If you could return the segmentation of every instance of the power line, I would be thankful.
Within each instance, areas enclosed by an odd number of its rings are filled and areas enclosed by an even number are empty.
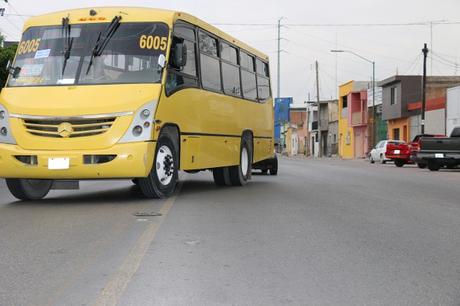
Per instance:
[[[288,23],[282,25],[289,27],[383,27],[418,26],[443,25],[453,25],[460,24],[460,21],[442,21],[436,22],[424,21],[419,22],[399,23],[310,23],[312,24],[306,23]],[[278,24],[266,23],[212,23],[213,25],[222,26],[256,26],[254,27],[267,26],[276,27]]]
[[[15,14],[7,13],[9,14],[4,14],[4,16],[20,17],[32,17],[35,15],[29,15],[19,14]]]
[[[17,11],[9,1],[10,0],[4,0],[5,4],[6,2],[8,6],[15,12],[17,16],[22,17],[20,18],[24,20],[22,21],[25,21],[24,17]]]

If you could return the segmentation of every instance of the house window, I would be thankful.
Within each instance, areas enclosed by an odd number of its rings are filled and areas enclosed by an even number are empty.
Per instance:
[[[391,90],[390,104],[393,105],[395,105],[397,101],[397,87],[392,87]]]
[[[347,96],[343,96],[342,99],[342,109],[346,108],[348,107],[348,103]]]

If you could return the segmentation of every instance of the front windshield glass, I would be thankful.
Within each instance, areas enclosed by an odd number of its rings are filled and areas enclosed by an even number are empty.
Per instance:
[[[65,32],[61,26],[32,27],[25,31],[18,49],[14,66],[21,68],[20,72],[16,77],[10,76],[8,83],[8,87],[29,86],[83,85],[98,84],[147,83],[159,83],[161,79],[161,70],[158,66],[158,57],[166,52],[168,35],[168,27],[162,23],[122,23],[108,43],[101,55],[93,58],[93,62],[88,70],[92,52],[100,33],[104,35],[109,23],[97,23],[95,24],[81,24],[71,25],[70,37],[73,41],[71,50],[64,69],[66,41]]]

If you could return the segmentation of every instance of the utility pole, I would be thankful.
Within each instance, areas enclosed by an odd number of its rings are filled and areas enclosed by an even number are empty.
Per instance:
[[[422,86],[422,100],[421,121],[421,134],[425,134],[425,119],[426,99],[426,72],[427,56],[429,51],[427,47],[427,46],[426,42],[423,49],[422,50],[424,57],[423,69]]]
[[[318,128],[317,132],[319,149],[318,152],[318,157],[322,157],[322,143],[321,124],[321,108],[320,103],[319,84],[319,66],[318,61],[315,61],[316,79],[316,89],[317,97],[318,117]]]
[[[281,24],[282,16],[278,21],[278,39],[277,60],[277,98],[280,98],[281,95],[280,90],[281,83],[280,76],[281,55]]]

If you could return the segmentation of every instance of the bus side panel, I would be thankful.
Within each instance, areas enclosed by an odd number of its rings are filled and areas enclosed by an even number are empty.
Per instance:
[[[181,170],[193,170],[214,168],[232,165],[237,165],[239,162],[239,155],[240,139],[232,137],[200,136],[181,136]]]
[[[158,106],[155,118],[163,123],[173,123],[179,127],[181,134],[181,170],[204,169],[235,165],[239,163],[241,136],[245,130],[250,130],[254,136],[254,162],[273,157],[273,145],[270,141],[273,136],[273,110],[270,101],[263,103],[254,102],[194,88],[180,90],[168,97],[163,93]],[[193,139],[187,139],[193,135]],[[271,137],[269,138],[256,138],[261,137]]]
[[[239,101],[233,98],[194,88],[180,90],[169,97],[163,94],[160,99],[155,118],[163,123],[172,123],[177,125],[181,133],[181,169],[186,170],[203,169],[220,167],[238,164],[239,160],[239,154],[240,138],[230,136],[241,135],[241,131],[237,117],[236,105]]]
[[[254,163],[260,161],[274,157],[273,156],[274,149],[273,140],[271,139],[265,139],[255,138],[254,141],[254,156],[253,161]]]

